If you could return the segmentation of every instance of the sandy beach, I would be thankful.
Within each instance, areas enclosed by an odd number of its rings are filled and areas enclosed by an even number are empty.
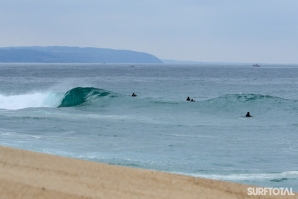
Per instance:
[[[275,196],[271,195],[261,196],[248,196],[247,192],[247,188],[252,186],[206,179],[198,178],[155,171],[140,169],[117,166],[62,157],[22,150],[5,147],[0,147],[0,199],[16,199],[20,198],[24,199],[51,198],[59,199],[92,198],[122,198],[126,199],[139,198],[144,198],[148,199],[157,198],[161,199],[166,198],[227,198],[231,199],[236,198],[298,198],[298,194],[294,192],[295,196]]]

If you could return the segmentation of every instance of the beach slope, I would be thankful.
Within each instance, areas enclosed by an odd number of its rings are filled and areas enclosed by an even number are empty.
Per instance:
[[[53,198],[57,199],[96,198],[106,198],[110,199],[115,198],[127,199],[140,198],[152,199],[156,198],[160,199],[165,198],[217,198],[225,199],[242,198],[279,198],[272,196],[247,196],[247,190],[248,186],[239,184],[198,178],[155,171],[116,166],[62,157],[22,150],[5,147],[0,147],[0,198],[3,199],[34,199]],[[282,198],[298,198],[296,192],[295,196],[282,196]]]

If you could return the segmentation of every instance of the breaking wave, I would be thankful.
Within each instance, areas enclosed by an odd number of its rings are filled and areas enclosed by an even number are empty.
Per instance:
[[[32,107],[58,107],[56,106],[60,103],[62,96],[63,98],[63,93],[40,92],[39,92],[37,93],[33,93],[14,95],[1,95],[0,93],[0,109],[16,110],[21,109]]]
[[[293,100],[285,99],[278,97],[268,95],[256,94],[228,94],[206,100],[190,103],[183,100],[174,102],[172,101],[158,101],[139,97],[137,101],[135,99],[129,98],[125,100],[121,99],[121,105],[125,105],[127,103],[133,106],[160,107],[168,107],[172,109],[180,108],[181,109],[195,108],[199,110],[210,112],[216,112],[220,111],[229,112],[238,111],[243,109],[252,110],[269,110],[271,109],[298,110],[298,100]],[[109,101],[113,98],[121,97],[121,95],[108,90],[92,87],[76,87],[64,92],[39,92],[17,95],[0,95],[0,109],[5,109],[14,110],[35,107],[50,107],[54,108],[82,106],[93,104],[95,106],[99,105],[95,101],[103,102],[108,101],[111,106],[120,104]]]
[[[0,109],[15,110],[27,108],[40,107],[50,107],[54,108],[59,107],[68,107],[84,105],[92,102],[97,100],[101,98],[110,98],[117,97],[118,95],[109,91],[97,88],[89,87],[77,87],[70,90],[65,93],[61,92],[39,92],[23,94],[15,95],[0,95]]]
[[[100,98],[105,97],[111,98],[116,97],[117,97],[117,95],[111,92],[101,89],[90,87],[76,87],[66,92],[62,100],[60,105],[57,107],[67,107],[78,106],[93,102],[94,101]]]

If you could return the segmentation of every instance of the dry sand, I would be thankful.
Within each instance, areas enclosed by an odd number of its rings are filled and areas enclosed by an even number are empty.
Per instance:
[[[0,199],[41,199],[46,198],[61,199],[91,198],[124,199],[143,198],[150,199],[159,198],[157,199],[167,198],[171,199],[180,198],[212,198],[216,199],[251,198],[298,198],[298,192],[293,196],[247,196],[247,189],[249,186],[239,184],[198,178],[155,171],[116,166],[62,157],[16,149],[9,148],[0,146]]]

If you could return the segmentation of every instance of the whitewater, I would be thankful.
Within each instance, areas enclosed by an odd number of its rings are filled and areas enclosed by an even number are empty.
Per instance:
[[[293,191],[298,191],[298,79],[298,65],[263,65],[254,68],[251,64],[199,64],[195,65],[137,64],[133,67],[129,64],[0,64],[0,145],[69,157],[118,165],[156,170],[193,176],[261,186],[293,188]],[[248,111],[254,117],[248,118],[244,117]],[[185,101],[188,96],[196,102]],[[136,93],[138,97],[131,97],[132,93]]]

